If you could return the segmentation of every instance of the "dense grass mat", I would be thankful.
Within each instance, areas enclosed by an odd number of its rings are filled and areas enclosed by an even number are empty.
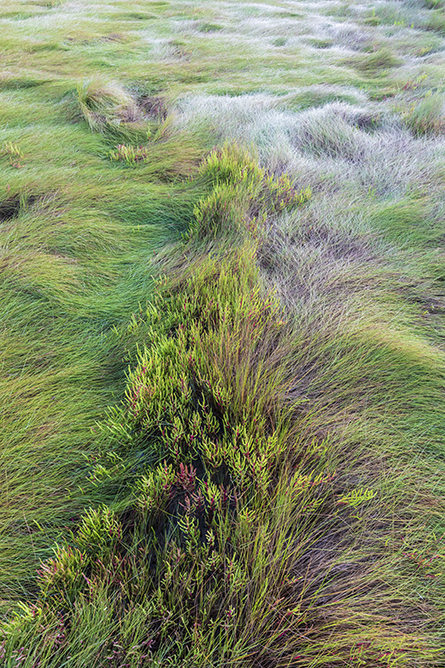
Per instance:
[[[2,456],[0,583],[3,624],[2,659],[6,666],[389,666],[443,666],[444,318],[444,23],[442,2],[281,2],[276,4],[159,2],[126,3],[4,2],[0,11],[2,70],[0,81],[1,388]]]

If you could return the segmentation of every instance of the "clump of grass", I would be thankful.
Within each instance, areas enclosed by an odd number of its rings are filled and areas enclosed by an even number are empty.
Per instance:
[[[147,160],[148,153],[147,148],[143,146],[136,147],[129,145],[121,144],[116,146],[115,150],[110,152],[110,161],[124,162],[131,166],[135,166],[136,164]]]
[[[98,81],[88,80],[77,86],[77,101],[82,115],[90,127],[94,131],[103,132],[107,129],[119,128],[123,123],[134,122],[141,119],[141,114],[136,102],[130,93],[126,92],[121,86],[113,83],[103,83]]]
[[[333,46],[334,42],[334,40],[333,39],[329,39],[311,38],[308,42],[311,46],[317,49],[327,49]]]
[[[201,32],[207,33],[218,32],[224,28],[220,25],[215,23],[203,23],[199,26],[198,30]]]
[[[426,94],[419,102],[414,101],[408,109],[402,115],[403,118],[407,125],[418,136],[433,134],[434,135],[442,134],[445,130],[445,124],[444,103],[442,95],[430,92],[430,94]]]
[[[355,66],[359,71],[367,76],[375,76],[384,72],[390,68],[400,65],[402,61],[387,47],[381,47],[380,49],[370,54],[363,55],[359,58],[354,60]]]
[[[404,200],[392,203],[388,203],[377,209],[372,217],[373,224],[377,227],[383,227],[385,230],[386,237],[402,244],[409,241],[419,246],[423,243],[431,242],[434,233],[431,227],[431,205],[426,198],[416,200],[414,198],[410,200]]]
[[[445,34],[445,18],[444,14],[443,9],[436,9],[431,12],[424,24],[424,27],[428,30],[436,32],[441,34]]]
[[[292,93],[285,96],[281,100],[283,108],[289,109],[293,111],[299,111],[319,107],[336,102],[343,102],[352,106],[358,102],[356,91],[351,90],[343,90],[340,86],[339,88],[324,86],[311,86]]]
[[[24,158],[24,154],[18,145],[12,142],[5,141],[3,144],[2,148],[0,152],[0,157],[7,157],[9,162],[10,166],[14,167],[18,169],[22,167],[22,162]]]

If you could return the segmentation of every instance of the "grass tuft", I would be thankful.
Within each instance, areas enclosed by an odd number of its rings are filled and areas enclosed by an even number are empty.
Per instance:
[[[356,68],[366,76],[376,76],[380,74],[384,74],[386,70],[397,66],[401,64],[401,60],[387,47],[383,47],[378,50],[370,54],[363,55],[361,58],[356,60],[355,63]]]
[[[95,81],[86,81],[77,87],[77,99],[80,111],[83,117],[93,131],[103,132],[107,129],[112,129],[118,127],[124,123],[131,123],[141,119],[140,111],[133,97],[120,86],[116,84],[110,83],[103,84]]]
[[[403,115],[405,121],[408,127],[416,134],[420,136],[425,135],[437,135],[442,134],[445,130],[445,117],[443,100],[441,95],[432,93],[431,92],[418,102],[413,102],[409,109]]]

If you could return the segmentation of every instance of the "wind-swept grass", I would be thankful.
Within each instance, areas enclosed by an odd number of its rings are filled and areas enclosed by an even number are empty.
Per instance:
[[[109,140],[77,126],[53,127],[43,108],[40,124],[24,125],[20,130],[20,145],[6,139],[3,145],[2,201],[0,205],[2,244],[2,420],[7,448],[3,453],[2,530],[4,536],[1,573],[4,601],[27,586],[30,560],[38,560],[47,552],[53,540],[71,524],[82,505],[78,488],[83,486],[84,456],[91,441],[91,426],[109,402],[123,390],[124,353],[111,329],[119,325],[150,296],[153,284],[148,262],[160,238],[177,237],[190,218],[196,196],[185,184],[171,184],[171,179],[184,180],[200,152],[195,142],[190,155],[190,139],[183,142],[174,133],[152,141],[154,154],[139,182],[109,161]],[[170,185],[163,180],[147,183],[148,172],[152,178],[168,173]]]
[[[0,82],[0,211],[2,461],[0,583],[3,622],[0,655],[6,666],[275,666],[441,666],[444,645],[443,548],[444,318],[443,203],[443,9],[440,2],[304,3],[285,5],[157,3],[27,3],[5,0],[0,11],[0,47],[5,55]]]
[[[276,296],[262,289],[256,262],[270,250],[271,218],[277,215],[273,199],[268,201],[254,229],[251,224],[266,174],[246,155],[229,146],[212,154],[200,169],[200,178],[209,179],[216,193],[223,183],[234,187],[232,200],[244,206],[244,231],[230,229],[213,213],[216,246],[212,258],[201,254],[202,228],[192,228],[184,250],[188,260],[178,258],[173,282],[161,281],[155,303],[128,326],[132,337],[145,344],[129,377],[124,402],[110,411],[89,464],[86,486],[94,486],[89,495],[109,502],[87,513],[70,539],[39,572],[37,601],[6,626],[5,656],[9,658],[26,636],[26,649],[20,649],[24,662],[45,655],[45,665],[115,662],[169,661],[173,665],[262,665],[341,665],[358,657],[366,663],[397,658],[404,665],[435,665],[434,627],[440,628],[443,611],[436,597],[440,540],[434,509],[427,518],[429,492],[419,494],[404,442],[420,436],[416,422],[441,393],[443,371],[427,377],[430,361],[442,369],[442,357],[421,340],[403,339],[402,323],[383,339],[369,319],[328,339],[326,325],[308,331],[309,321],[295,309],[283,310]],[[428,612],[410,596],[410,589],[420,586],[432,602]],[[100,604],[110,615],[94,623],[89,612]],[[269,190],[281,192],[284,181],[270,177]],[[280,210],[280,215],[305,202],[291,199]],[[78,632],[85,623],[87,637],[101,636],[99,647]],[[209,194],[194,209],[198,224]],[[244,238],[237,251],[226,244]],[[53,632],[58,611],[64,618]],[[427,539],[418,543],[428,521]],[[426,435],[416,447],[429,447]],[[360,396],[364,376],[367,396]],[[422,461],[415,463],[420,476]]]

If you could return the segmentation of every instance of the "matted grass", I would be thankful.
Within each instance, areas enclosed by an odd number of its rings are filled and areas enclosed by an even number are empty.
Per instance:
[[[275,666],[441,666],[444,646],[443,548],[444,318],[443,196],[444,168],[443,6],[437,2],[314,3],[64,2],[21,3],[5,0],[0,11],[0,45],[3,68],[0,78],[1,407],[2,415],[0,594],[4,619],[3,661],[9,666]],[[233,176],[215,176],[214,167],[228,171],[220,152],[212,169],[203,156],[226,139],[243,147]],[[154,388],[164,388],[169,419],[163,420],[138,387],[149,367]],[[149,310],[157,277],[169,276]],[[172,497],[155,496],[167,484]]]

